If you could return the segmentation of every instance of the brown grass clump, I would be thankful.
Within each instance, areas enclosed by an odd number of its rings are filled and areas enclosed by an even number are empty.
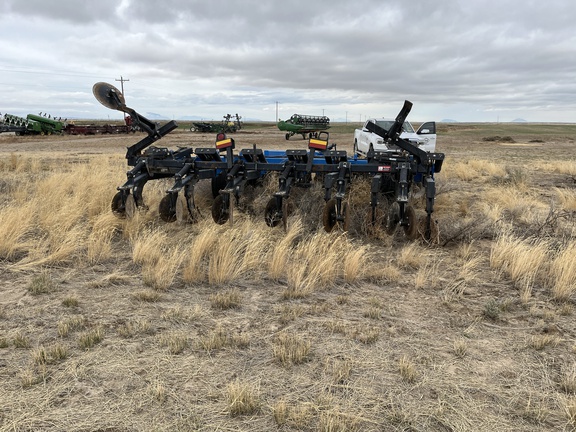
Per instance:
[[[29,348],[30,346],[30,341],[28,337],[20,332],[17,332],[14,336],[12,340],[13,344],[15,348]]]
[[[119,230],[120,225],[120,221],[113,213],[109,212],[95,216],[94,226],[87,240],[87,259],[90,264],[96,264],[104,262],[110,259],[113,255],[113,244],[112,244],[114,236]]]
[[[304,315],[305,311],[304,307],[301,305],[284,304],[276,307],[275,310],[277,311],[278,319],[281,324],[285,325],[291,322]]]
[[[561,209],[572,212],[576,211],[576,191],[568,189],[564,189],[554,188],[555,198],[555,202],[557,206]]]
[[[360,262],[362,262],[362,266],[366,266],[368,261],[365,247],[358,249],[345,235],[334,233],[328,234],[319,232],[306,237],[295,247],[290,252],[290,264],[286,270],[287,274],[287,288],[283,294],[283,299],[293,299],[304,298],[316,291],[331,287],[339,280],[346,280],[350,282],[358,280],[363,272]],[[360,257],[365,258],[363,262]]]
[[[135,292],[132,294],[133,298],[139,301],[150,303],[154,303],[159,301],[163,297],[162,296],[158,291],[152,290],[142,290]]]
[[[208,283],[212,285],[218,285],[234,281],[252,274],[259,274],[262,270],[262,266],[265,261],[265,253],[268,249],[269,238],[262,234],[263,231],[249,222],[249,220],[238,224],[226,231],[225,235],[218,235],[217,240],[213,245],[209,254],[208,273]]]
[[[163,335],[160,339],[161,345],[167,348],[168,352],[173,355],[181,354],[189,345],[187,334],[180,332],[176,332],[167,335]]]
[[[567,422],[567,425],[573,429],[576,429],[576,397],[572,397],[563,399],[562,404]]]
[[[331,377],[331,380],[334,385],[342,385],[348,382],[350,378],[353,366],[353,362],[349,359],[336,359],[328,365],[328,371]]]
[[[489,179],[496,177],[504,177],[506,174],[506,167],[493,161],[483,160],[478,160],[474,159],[461,162],[451,160],[446,164],[446,168],[442,170],[441,177],[447,179],[454,178],[465,181],[472,181],[482,177]]]
[[[43,346],[37,348],[33,350],[32,355],[34,363],[38,365],[44,365],[57,363],[65,360],[68,356],[68,348],[64,345],[60,343],[57,343],[47,348]]]
[[[528,338],[528,346],[536,350],[540,351],[548,347],[556,347],[561,342],[561,338],[557,335],[553,334],[540,334],[534,335]]]
[[[210,301],[213,308],[223,310],[240,307],[241,301],[241,295],[239,289],[231,289],[220,292],[210,295]]]
[[[410,243],[401,247],[401,248],[398,254],[397,262],[400,267],[405,268],[409,268],[418,269],[426,260],[427,255],[423,247],[416,243]]]
[[[224,330],[222,326],[218,325],[215,329],[205,334],[200,335],[196,341],[196,348],[209,352],[226,348],[235,348],[244,349],[250,346],[250,336],[246,333],[230,333]]]
[[[104,336],[104,332],[103,327],[99,326],[83,333],[78,336],[78,344],[81,349],[87,350],[93,347],[102,341]]]
[[[156,262],[144,265],[142,271],[142,277],[144,284],[156,290],[163,291],[167,290],[173,283],[177,275],[179,269],[184,258],[184,251],[176,247],[176,248],[166,251],[165,255],[158,258]]]
[[[562,391],[568,394],[576,395],[576,364],[572,364],[571,367],[567,368],[563,373],[560,379],[559,386]]]
[[[229,383],[226,389],[226,398],[228,406],[228,411],[231,416],[247,415],[251,415],[257,412],[260,407],[259,391],[257,387],[250,383],[242,382],[238,379],[233,382]]]
[[[548,282],[553,298],[560,301],[566,301],[570,299],[576,291],[576,241],[572,240],[558,252],[554,256],[550,264],[550,269],[548,275]]]
[[[377,327],[367,325],[363,325],[353,329],[350,332],[351,337],[355,340],[367,345],[370,345],[376,342],[380,338],[381,330]]]
[[[273,246],[273,250],[269,259],[268,272],[270,279],[277,281],[286,276],[286,269],[292,256],[296,241],[303,233],[303,226],[301,220],[299,218],[291,224],[285,236]]]
[[[285,366],[289,366],[302,363],[308,360],[309,358],[311,347],[311,342],[305,340],[298,335],[285,332],[281,332],[275,339],[273,347],[273,355],[276,361]]]
[[[415,364],[406,356],[402,356],[398,363],[398,369],[401,376],[405,381],[409,383],[413,383],[417,380],[419,375]]]
[[[5,259],[12,260],[18,257],[27,250],[28,246],[25,241],[25,237],[32,229],[34,222],[34,207],[32,203],[28,202],[21,206],[0,208],[0,220],[3,222],[0,225],[0,259]]]
[[[521,297],[525,300],[530,298],[534,284],[541,271],[548,261],[548,244],[543,240],[537,240],[530,242],[519,239],[509,234],[503,234],[498,238],[497,242],[493,245],[490,256],[490,263],[491,267],[496,268],[506,273],[521,291]]]
[[[461,358],[465,357],[468,352],[468,344],[466,340],[464,339],[459,339],[455,341],[454,340],[453,349],[454,353],[456,357]]]
[[[414,278],[414,286],[417,288],[435,288],[437,284],[437,276],[439,272],[440,262],[434,260],[430,260],[425,262],[422,266],[418,268]]]
[[[122,323],[118,326],[116,330],[119,335],[124,338],[133,338],[137,336],[149,334],[153,333],[150,321],[143,319],[134,319],[126,322]]]
[[[281,400],[272,407],[273,415],[275,422],[280,426],[286,426],[298,430],[302,430],[311,425],[315,412],[315,407],[310,403],[297,403],[291,404],[283,400]]]
[[[51,293],[55,291],[56,285],[50,274],[46,271],[44,271],[39,274],[33,277],[29,284],[27,288],[29,293],[33,295],[37,295]]]
[[[533,168],[540,170],[548,172],[568,175],[576,178],[576,161],[568,160],[565,159],[561,161],[552,161],[540,162]]]
[[[158,230],[147,232],[142,233],[134,240],[132,248],[133,248],[132,257],[134,263],[142,265],[154,265],[162,258],[164,250],[166,246],[167,239],[167,235],[164,231]]]
[[[57,332],[60,337],[67,337],[70,333],[75,331],[84,329],[86,326],[86,320],[82,315],[77,315],[69,318],[58,321],[57,326]]]
[[[214,225],[209,226],[201,223],[203,229],[194,239],[189,249],[189,253],[188,258],[184,260],[183,269],[183,281],[190,283],[195,283],[203,281],[207,278],[207,269],[210,253],[218,238],[218,234]]]

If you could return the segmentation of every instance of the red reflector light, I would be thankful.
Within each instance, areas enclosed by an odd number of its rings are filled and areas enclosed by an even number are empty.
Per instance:
[[[216,142],[216,148],[219,149],[224,149],[233,146],[234,142],[233,139],[229,138],[227,139],[221,140]]]
[[[312,148],[320,150],[326,150],[327,146],[327,141],[315,139],[310,139],[309,142],[309,148]]]

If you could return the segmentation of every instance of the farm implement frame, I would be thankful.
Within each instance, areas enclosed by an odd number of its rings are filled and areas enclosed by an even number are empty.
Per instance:
[[[229,114],[223,116],[223,120],[219,123],[211,122],[194,122],[190,128],[190,132],[215,133],[232,133],[236,132],[242,128],[242,117],[237,114],[233,115]]]
[[[0,121],[0,133],[7,132],[12,132],[18,135],[49,135],[56,134],[79,135],[108,134],[114,134],[134,132],[138,129],[132,126],[132,120],[130,116],[126,117],[124,125],[105,124],[101,125],[92,124],[88,125],[77,125],[64,119],[57,119],[40,115],[28,114],[25,118],[6,113]]]
[[[149,135],[127,149],[126,158],[131,169],[127,173],[127,181],[119,187],[112,201],[112,210],[118,215],[132,217],[138,210],[147,208],[144,202],[142,192],[146,183],[153,180],[171,178],[173,183],[159,203],[159,214],[164,221],[171,222],[177,220],[194,221],[198,213],[194,199],[194,189],[199,181],[210,179],[214,198],[211,211],[213,220],[220,225],[233,220],[233,205],[240,200],[246,186],[257,182],[271,173],[277,173],[278,189],[268,200],[264,214],[267,225],[273,227],[286,223],[291,210],[290,193],[294,186],[308,187],[315,181],[320,181],[324,190],[323,226],[328,233],[337,227],[347,231],[350,218],[349,205],[346,196],[350,184],[357,178],[370,178],[370,203],[368,221],[371,226],[382,225],[391,235],[400,225],[408,238],[414,239],[421,235],[428,241],[438,232],[432,217],[435,194],[434,174],[440,171],[444,160],[444,154],[426,152],[399,137],[402,126],[413,105],[407,100],[389,131],[373,125],[373,132],[381,136],[398,150],[369,152],[365,159],[360,159],[330,145],[328,132],[320,132],[317,138],[309,138],[308,149],[284,150],[264,150],[254,146],[235,152],[236,142],[222,133],[217,135],[214,147],[186,147],[173,150],[151,145],[178,126],[173,120],[160,128],[125,105],[123,96],[116,88],[106,83],[96,83],[93,89],[96,98],[105,106],[128,113]],[[426,216],[419,220],[409,198],[415,185],[424,190]]]
[[[279,130],[286,131],[285,139],[288,140],[293,136],[297,134],[301,135],[303,139],[310,138],[317,138],[319,133],[330,128],[330,119],[326,116],[314,116],[298,114],[293,114],[289,119],[284,121],[280,120],[277,124]]]

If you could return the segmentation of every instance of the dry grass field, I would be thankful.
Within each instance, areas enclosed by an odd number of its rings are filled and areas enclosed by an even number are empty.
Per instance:
[[[576,425],[576,125],[449,124],[439,126],[438,150],[447,154],[445,164],[437,179],[436,219],[441,233],[436,244],[407,241],[400,229],[392,238],[383,233],[367,234],[363,224],[369,197],[368,183],[355,182],[349,195],[353,219],[349,233],[326,234],[321,227],[322,190],[294,191],[295,210],[286,229],[269,229],[263,221],[264,205],[277,184],[250,191],[235,211],[233,225],[216,226],[210,218],[210,184],[197,187],[201,218],[197,224],[162,223],[156,210],[169,182],[149,182],[143,193],[150,210],[130,220],[116,218],[110,211],[111,198],[125,179],[125,149],[142,136],[18,137],[0,134],[0,431],[325,431],[575,431]],[[238,147],[306,148],[301,138],[286,139],[273,125],[259,125],[234,134]],[[157,144],[168,147],[213,145],[214,136],[178,130]],[[341,149],[351,150],[353,125],[336,125],[330,137]]]

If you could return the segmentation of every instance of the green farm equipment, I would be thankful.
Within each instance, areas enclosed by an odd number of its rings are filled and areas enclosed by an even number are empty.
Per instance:
[[[233,115],[227,114],[220,123],[210,122],[194,122],[190,129],[191,132],[212,133],[232,133],[236,132],[242,128],[242,123],[241,121],[242,117],[237,114]]]
[[[40,125],[40,133],[48,135],[55,134],[61,134],[64,128],[64,123],[60,121],[54,119],[32,114],[28,114],[27,117],[29,123],[36,123]]]
[[[326,130],[330,128],[330,119],[325,116],[314,116],[295,114],[285,121],[280,120],[277,124],[279,130],[286,131],[285,137],[287,141],[292,136],[297,134],[302,135],[303,139],[314,138],[318,138],[318,132]]]
[[[62,134],[64,127],[64,123],[57,120],[32,114],[28,114],[26,118],[21,117],[10,114],[5,114],[1,132],[13,132],[18,135],[41,135]]]

